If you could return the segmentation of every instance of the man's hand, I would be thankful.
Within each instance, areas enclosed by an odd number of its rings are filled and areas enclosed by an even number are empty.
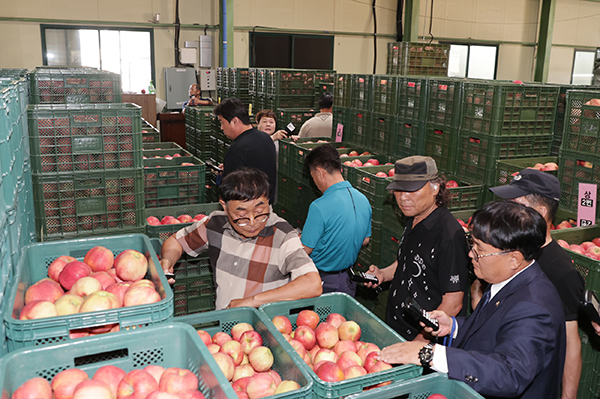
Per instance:
[[[383,279],[383,275],[381,271],[377,266],[373,265],[371,265],[366,273],[371,274],[376,276],[379,282],[379,284],[371,283],[372,282],[363,283],[363,285],[369,288],[375,288],[379,286],[380,284],[384,282]]]
[[[299,138],[299,136],[297,135],[293,135],[289,137],[294,141],[297,141]]]
[[[433,335],[442,337],[450,334],[452,329],[453,322],[452,317],[448,316],[444,311],[438,310],[433,311],[429,313],[430,318],[438,320],[439,326],[439,330],[435,331],[430,327],[425,327],[424,323],[420,323],[424,328],[425,331]]]
[[[161,259],[160,262],[160,264],[162,268],[165,273],[173,273],[173,266],[169,260],[167,259]],[[169,278],[168,281],[169,284],[173,284],[175,281],[175,279],[173,278]]]
[[[408,342],[401,342],[382,349],[377,358],[385,362],[392,364],[410,364],[421,365],[421,363],[418,355],[420,350],[426,343],[422,341],[410,341]]]
[[[280,140],[284,138],[287,138],[287,134],[285,130],[279,130],[277,131],[271,135],[272,140],[275,141]]]
[[[600,325],[599,325],[596,323],[592,321],[593,322],[591,322],[594,329],[597,335],[600,335]]]
[[[249,307],[258,308],[260,305],[255,301],[253,296],[251,297],[238,299],[234,299],[228,304],[227,308],[228,308],[245,307],[243,306]]]

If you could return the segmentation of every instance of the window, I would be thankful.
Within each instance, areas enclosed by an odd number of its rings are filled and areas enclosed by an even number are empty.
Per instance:
[[[571,84],[575,84],[590,85],[592,84],[594,64],[595,55],[595,51],[591,50],[574,50],[574,56],[573,67],[571,80]]]
[[[495,79],[496,75],[497,56],[498,46],[493,46],[462,44],[451,44],[449,58],[448,76],[453,77],[461,77],[485,79]]]
[[[262,33],[250,32],[250,67],[267,68],[287,68],[333,70],[333,36],[317,35],[299,35],[272,33]]]
[[[130,28],[126,30],[106,28],[42,25],[42,40],[43,64],[50,66],[79,66],[92,67],[120,74],[123,91],[139,92],[143,89],[147,89],[150,81],[154,81],[153,34],[152,29],[136,29]]]

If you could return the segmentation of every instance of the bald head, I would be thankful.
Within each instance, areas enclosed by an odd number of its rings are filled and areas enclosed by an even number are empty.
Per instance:
[[[190,97],[194,96],[195,97],[199,95],[200,93],[200,88],[198,84],[191,84],[189,88],[189,93]]]

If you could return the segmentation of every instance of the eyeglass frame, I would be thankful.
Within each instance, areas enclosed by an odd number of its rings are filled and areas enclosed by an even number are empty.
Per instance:
[[[479,262],[479,259],[486,257],[507,254],[515,251],[511,250],[507,250],[495,253],[480,255],[478,254],[473,245],[473,241],[472,237],[468,237],[467,242],[467,243],[469,247],[469,252],[473,252],[475,261]]]
[[[253,221],[257,221],[259,223],[263,223],[267,221],[270,216],[270,212],[266,213],[260,214],[250,218],[246,217],[236,219],[232,219],[233,223],[240,227],[244,227],[248,225]],[[242,224],[238,223],[243,220],[247,220],[249,222]],[[266,216],[266,219],[262,221],[258,220],[259,218],[263,217]]]

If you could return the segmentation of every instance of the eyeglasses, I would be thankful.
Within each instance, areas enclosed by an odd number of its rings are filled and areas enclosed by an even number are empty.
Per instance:
[[[258,223],[263,223],[267,221],[270,215],[270,211],[269,213],[265,213],[254,216],[256,217],[250,218],[242,218],[234,219],[233,222],[237,225],[241,227],[247,226],[247,225],[251,223],[251,221],[255,221]]]
[[[479,261],[480,257],[481,258],[492,256],[508,254],[514,251],[507,250],[495,253],[480,255],[478,254],[473,245],[473,243],[472,239],[468,239],[470,240],[467,240],[469,247],[470,251],[473,252],[474,258],[474,260]]]

